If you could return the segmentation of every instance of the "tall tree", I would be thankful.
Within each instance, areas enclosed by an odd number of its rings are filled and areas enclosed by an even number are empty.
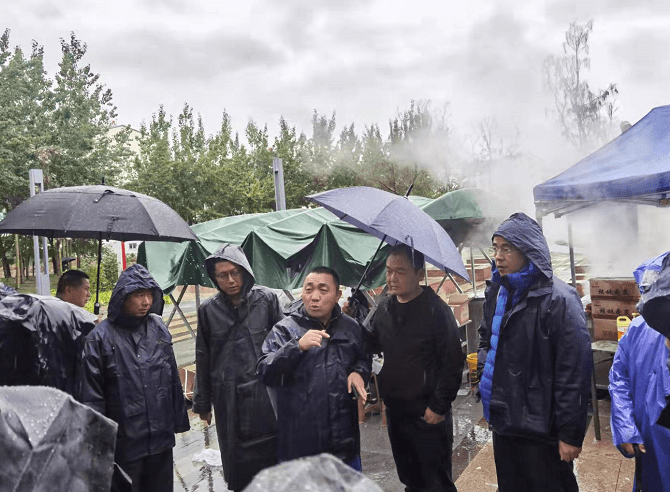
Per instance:
[[[550,56],[545,59],[543,69],[546,86],[555,99],[553,113],[561,127],[562,136],[573,145],[588,150],[604,143],[611,137],[614,126],[614,114],[617,108],[615,100],[618,90],[615,83],[610,83],[606,89],[592,91],[586,79],[586,73],[590,68],[589,39],[593,29],[593,19],[584,24],[571,23],[566,33],[563,45],[563,56]]]
[[[8,28],[0,38],[0,208],[11,209],[29,196],[28,169],[41,166],[40,160],[49,154],[45,149],[49,135],[48,119],[53,111],[49,89],[51,82],[46,78],[43,66],[43,49],[34,41],[31,56],[27,60],[19,46],[11,52],[9,48],[9,32]]]
[[[45,177],[49,187],[68,186],[98,183],[103,177],[113,183],[120,173],[122,161],[129,156],[129,151],[125,146],[128,136],[128,132],[121,132],[114,138],[110,137],[109,132],[117,116],[116,109],[112,101],[112,91],[99,81],[100,75],[93,72],[90,66],[82,63],[88,47],[72,33],[68,41],[61,38],[62,58],[55,79],[53,94],[54,109],[51,120],[51,138],[48,144],[51,151],[48,161],[43,162]]]

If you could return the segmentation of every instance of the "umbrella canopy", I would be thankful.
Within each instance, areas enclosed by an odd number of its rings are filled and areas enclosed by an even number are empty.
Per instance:
[[[377,189],[368,187],[351,187],[331,190],[306,197],[327,209],[341,219],[374,236],[392,245],[403,243],[421,252],[430,263],[446,272],[451,272],[469,281],[469,278],[459,252],[450,237],[437,222],[406,198]]]
[[[47,237],[91,238],[123,241],[144,240],[173,241],[196,240],[196,237],[186,222],[168,206],[159,200],[143,194],[104,185],[94,185],[57,188],[38,193],[9,212],[0,223],[0,233],[14,233]]]
[[[195,241],[197,238],[188,225],[175,211],[161,201],[147,195],[104,185],[65,187],[49,190],[36,194],[13,209],[0,223],[0,233],[13,233],[47,237],[90,238],[99,240],[98,256],[95,313],[99,314],[99,281],[101,257],[101,245],[103,239],[125,241],[141,240],[158,241]]]

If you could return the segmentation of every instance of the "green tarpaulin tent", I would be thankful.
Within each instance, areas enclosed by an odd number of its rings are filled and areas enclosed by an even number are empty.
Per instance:
[[[197,285],[214,287],[204,270],[204,260],[225,242],[241,245],[248,257],[258,283],[273,288],[291,290],[300,287],[307,271],[313,266],[324,265],[334,268],[340,276],[342,285],[356,286],[378,245],[379,240],[340,220],[323,208],[319,207],[222,218],[191,226],[199,241],[187,243],[144,242],[139,249],[138,262],[147,267],[166,294],[172,292],[177,285]],[[458,190],[433,199],[422,197],[409,198],[444,227],[458,246],[465,241],[477,225],[481,226],[485,219],[480,203],[491,196],[479,190]],[[385,245],[373,264],[363,288],[368,289],[385,284],[384,259],[389,246]]]

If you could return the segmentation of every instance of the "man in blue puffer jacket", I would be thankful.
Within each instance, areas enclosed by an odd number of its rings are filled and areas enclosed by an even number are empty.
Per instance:
[[[341,295],[338,274],[328,267],[316,267],[305,278],[301,299],[290,307],[288,316],[275,325],[263,344],[261,357],[258,362],[257,372],[262,382],[275,389],[277,398],[278,458],[279,462],[322,453],[330,453],[360,471],[360,435],[358,423],[357,404],[353,399],[352,388],[365,400],[365,385],[371,370],[371,356],[366,353],[362,329],[358,322],[343,313],[337,303]]]
[[[190,429],[184,396],[172,347],[171,336],[159,315],[163,306],[162,290],[144,267],[137,264],[125,270],[121,275],[112,293],[107,318],[93,329],[86,339],[82,361],[82,368],[78,374],[79,400],[117,423],[118,427],[115,460],[133,481],[133,492],[171,492],[173,488],[173,460],[172,449],[175,445],[175,435]]]
[[[523,491],[531,492],[576,491],[578,487],[572,468],[572,461],[579,455],[585,434],[592,367],[591,347],[583,309],[576,290],[553,276],[550,255],[546,241],[538,224],[525,214],[517,213],[502,223],[492,237],[494,269],[485,294],[484,315],[479,329],[478,368],[481,374],[480,390],[485,416],[493,431],[494,456],[500,492]]]

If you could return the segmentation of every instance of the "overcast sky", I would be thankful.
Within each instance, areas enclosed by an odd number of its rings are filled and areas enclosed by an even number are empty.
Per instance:
[[[570,22],[595,20],[591,42],[591,70],[587,76],[592,88],[605,88],[611,81],[618,84],[618,118],[635,122],[656,106],[670,104],[670,8],[666,0],[543,0],[397,1],[343,0],[325,1],[311,0],[239,1],[189,0],[118,0],[101,2],[78,0],[0,0],[0,28],[11,28],[10,42],[29,51],[31,38],[44,45],[49,76],[53,77],[60,55],[59,38],[68,38],[71,30],[89,46],[85,60],[113,92],[119,115],[118,122],[137,128],[163,105],[175,117],[186,101],[202,115],[207,133],[216,133],[224,108],[232,117],[234,127],[241,132],[249,119],[268,126],[273,137],[280,115],[310,136],[313,109],[324,115],[337,111],[338,133],[345,124],[355,123],[359,133],[366,124],[379,123],[385,137],[389,118],[408,107],[410,99],[431,99],[434,107],[450,102],[451,125],[463,137],[484,117],[494,115],[503,128],[519,127],[526,149],[546,158],[545,132],[552,130],[544,112],[552,103],[542,84],[542,62],[549,54],[562,54],[561,44]]]

